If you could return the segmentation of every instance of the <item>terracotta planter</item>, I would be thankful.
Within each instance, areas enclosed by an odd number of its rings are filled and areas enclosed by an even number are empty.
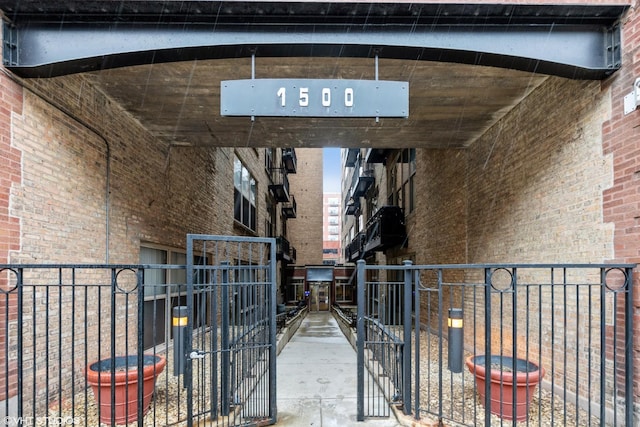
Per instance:
[[[537,385],[542,379],[545,373],[544,369],[536,364],[523,359],[514,359],[508,356],[492,355],[489,358],[490,385],[491,389],[491,403],[490,412],[507,420],[526,421],[528,416],[529,407]],[[485,402],[486,356],[471,356],[466,359],[466,364],[470,371],[476,378],[477,389],[484,406]],[[513,395],[513,387],[516,387],[516,400],[514,406]],[[503,370],[500,370],[501,365]]]
[[[115,399],[113,403],[115,414],[113,421],[117,424],[125,424],[137,420],[138,408],[138,356],[133,354],[128,356],[118,356],[114,359],[104,359],[89,365],[86,370],[87,383],[92,386],[93,392],[100,409],[100,423],[112,424],[111,410],[112,404],[112,395],[111,388],[113,375],[115,390]],[[156,377],[162,372],[166,364],[166,359],[159,355],[143,355],[143,362],[142,384],[143,390],[142,411],[144,415],[148,411],[155,386]]]

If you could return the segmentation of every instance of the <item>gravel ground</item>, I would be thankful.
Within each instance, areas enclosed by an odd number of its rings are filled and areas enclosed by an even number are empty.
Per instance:
[[[164,370],[157,379],[154,396],[152,400],[149,412],[145,415],[143,425],[147,426],[172,425],[180,425],[186,421],[186,391],[179,382],[180,378],[173,375],[173,362],[172,351],[168,354],[163,354],[167,359],[167,364]],[[109,424],[99,423],[97,403],[90,388],[75,396],[73,405],[63,403],[61,413],[59,406],[50,406],[49,420],[60,417],[61,425],[86,426],[105,426]],[[47,418],[39,418],[35,425],[46,425]],[[194,390],[194,400],[198,399],[197,390]],[[130,426],[137,426],[137,422],[126,424]],[[194,372],[195,376],[200,372]]]
[[[420,376],[421,380],[420,399],[421,416],[425,421],[438,419],[431,414],[438,414],[442,401],[442,415],[446,426],[484,426],[484,408],[476,392],[474,378],[464,364],[462,373],[453,374],[447,368],[446,359],[443,360],[442,383],[442,396],[438,395],[439,361],[438,337],[422,333],[420,347]],[[186,422],[186,392],[172,372],[173,368],[172,352],[168,352],[166,369],[157,379],[155,393],[150,410],[144,418],[144,426],[163,426],[182,425]],[[599,418],[593,417],[589,420],[586,412],[569,403],[564,402],[561,395],[552,395],[549,390],[538,387],[531,403],[528,422],[516,423],[516,426],[576,426],[599,425]],[[91,389],[76,395],[73,404],[63,404],[61,412],[58,406],[51,406],[49,416],[59,420],[58,425],[92,426],[105,425],[98,422],[98,412]],[[490,426],[512,425],[511,420],[502,420],[492,414]],[[198,388],[194,386],[194,402],[200,402],[206,408],[208,397],[198,395]],[[208,372],[199,370],[200,364],[194,364],[194,380],[208,376]],[[46,425],[47,418],[38,418],[34,425]],[[443,356],[447,355],[446,340],[443,340]],[[224,422],[218,425],[228,425]]]
[[[187,391],[181,383],[183,376],[173,376],[173,352],[171,349],[168,353],[158,352],[167,358],[166,369],[157,377],[154,395],[148,412],[144,417],[143,426],[177,426],[186,425],[187,413]],[[99,422],[98,410],[92,389],[88,388],[76,394],[72,400],[65,402],[61,405],[50,405],[48,417],[37,417],[32,425],[41,426],[54,424],[60,426],[68,425],[92,427],[109,425]],[[198,360],[194,360],[193,367],[193,400],[194,404],[193,413],[205,413],[198,418],[207,419],[210,399],[210,357],[202,359],[208,363],[202,363]],[[241,425],[242,415],[231,406],[231,414],[227,417],[222,417],[212,422],[195,423],[195,425],[220,426]],[[199,348],[209,348],[210,333],[206,332],[204,340],[202,334],[193,338],[199,342],[193,346]],[[258,381],[262,374],[252,375],[249,372],[247,383]],[[261,359],[264,363],[259,360],[253,360],[258,370],[263,367],[266,359]],[[241,385],[239,390],[246,392],[253,388],[249,385]],[[261,410],[259,404],[250,404],[245,411],[250,411],[254,409],[251,405],[256,406],[258,411]],[[125,425],[127,426],[138,426],[137,421]],[[218,383],[218,393],[221,388]],[[218,359],[219,366],[221,355]]]
[[[442,384],[442,398],[438,395],[439,366],[438,362],[439,358],[438,339],[436,335],[423,333],[420,342],[420,371],[421,385],[420,405],[426,419],[436,419],[428,413],[439,413],[440,402],[442,402],[442,414],[447,426],[484,426],[485,416],[484,407],[477,392],[474,377],[463,362],[462,373],[451,373],[447,368],[447,341],[443,339]],[[568,402],[563,401],[563,395],[553,394],[548,390],[539,386],[535,390],[530,406],[528,422],[516,422],[516,426],[577,426],[600,425],[599,417],[591,416],[585,411]],[[512,420],[503,420],[499,417],[491,414],[491,426],[512,425]]]

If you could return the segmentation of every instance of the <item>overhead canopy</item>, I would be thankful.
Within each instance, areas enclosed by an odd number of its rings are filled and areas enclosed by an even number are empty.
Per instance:
[[[350,2],[246,2],[190,1],[0,0],[0,8],[5,16],[3,57],[6,67],[22,77],[48,77],[81,72],[103,92],[138,120],[163,146],[214,147],[218,146],[287,147],[462,148],[468,147],[551,75],[575,79],[604,79],[621,67],[619,20],[629,6],[606,4],[461,4]],[[222,117],[220,110],[220,86],[222,80],[249,79],[255,73],[256,78],[299,79],[377,79],[409,82],[409,118],[316,118]],[[379,55],[379,68],[374,66],[374,56]]]
[[[313,267],[307,267],[306,272],[307,270],[307,282],[323,282],[327,281],[332,282],[333,280],[333,268]]]

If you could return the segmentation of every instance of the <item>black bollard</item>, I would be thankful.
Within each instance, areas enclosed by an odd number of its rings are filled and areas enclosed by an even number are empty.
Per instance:
[[[175,306],[172,311],[172,323],[174,343],[174,368],[173,373],[175,377],[184,373],[185,357],[185,330],[188,325],[187,308],[186,306]]]
[[[462,372],[463,348],[463,313],[462,309],[454,308],[449,309],[448,328],[448,368],[451,372],[458,373]]]

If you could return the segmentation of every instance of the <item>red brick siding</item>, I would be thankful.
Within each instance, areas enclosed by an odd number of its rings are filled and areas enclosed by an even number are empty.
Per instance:
[[[0,217],[0,264],[10,262],[10,252],[19,250],[21,228],[19,219],[10,213],[11,193],[17,191],[22,177],[21,171],[22,153],[12,143],[12,132],[11,125],[14,118],[18,119],[22,115],[23,105],[23,89],[0,72]],[[15,360],[7,361],[8,354],[3,349],[0,353],[0,375],[7,376],[7,388],[0,386],[0,402],[15,394],[17,383],[17,368]],[[10,323],[16,320],[17,312],[15,295],[8,296],[0,292],[0,343],[6,343],[6,319]],[[13,285],[7,278],[9,276],[3,273],[0,277],[0,289],[6,290]]]

